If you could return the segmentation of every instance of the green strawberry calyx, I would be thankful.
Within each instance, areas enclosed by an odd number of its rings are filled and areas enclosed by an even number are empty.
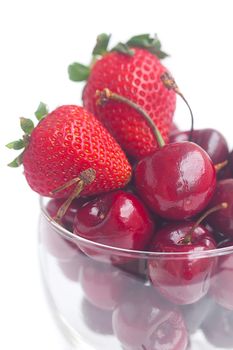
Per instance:
[[[20,139],[11,142],[6,145],[7,148],[15,150],[23,150],[13,161],[8,164],[9,167],[15,168],[19,167],[22,164],[23,160],[23,154],[28,145],[30,140],[30,136],[32,132],[35,127],[33,122],[32,120],[27,118],[21,117],[20,120],[20,126],[22,130],[24,133]],[[48,113],[48,109],[46,104],[42,102],[41,101],[35,113],[35,115],[38,121],[42,120]]]
[[[68,71],[69,79],[76,82],[86,81],[88,78],[92,67],[95,62],[109,52],[115,51],[129,56],[133,56],[134,52],[133,48],[142,48],[147,50],[161,59],[167,58],[168,54],[161,50],[161,43],[156,34],[152,37],[148,34],[142,34],[131,37],[126,43],[119,42],[116,46],[109,50],[108,48],[111,36],[111,35],[104,33],[97,36],[95,47],[92,52],[92,60],[90,65],[84,65],[78,62],[74,62],[68,66]]]

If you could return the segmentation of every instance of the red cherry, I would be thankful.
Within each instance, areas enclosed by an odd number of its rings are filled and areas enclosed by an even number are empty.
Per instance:
[[[99,196],[95,199],[88,202],[83,206],[77,210],[77,214],[75,218],[74,227],[74,233],[81,237],[88,239],[95,242],[110,246],[128,249],[139,250],[143,250],[151,238],[154,231],[154,224],[147,210],[141,201],[136,196],[131,193],[119,190]],[[90,248],[80,242],[80,248],[88,255],[102,258],[101,257],[101,252]]]
[[[218,304],[229,310],[233,310],[233,284],[232,279],[233,273],[233,236],[232,238],[222,242],[217,247],[220,248],[231,246],[232,250],[224,255],[218,257],[218,264],[213,277],[212,282],[211,291],[214,298]]]
[[[138,164],[135,170],[135,182],[138,192],[147,205],[156,213],[165,218],[177,220],[188,218],[193,216],[202,211],[206,206],[210,200],[214,192],[216,184],[216,172],[213,164],[206,152],[199,146],[191,142],[181,142],[166,145],[162,147],[149,156],[141,160]]]
[[[133,274],[131,275],[136,277],[134,278],[139,278],[145,281],[148,279],[147,274],[147,263],[146,259],[140,258],[136,259],[130,259],[129,261],[125,261],[124,264],[117,264],[118,268],[131,274]]]
[[[60,260],[65,261],[69,261],[79,253],[79,248],[77,245],[65,238],[55,230],[51,224],[51,222],[47,220],[44,216],[41,216],[40,223],[39,228],[40,226],[40,240],[41,244],[45,247],[46,251],[57,259]]]
[[[112,325],[112,312],[107,310],[100,309],[95,306],[88,301],[85,297],[82,301],[81,308],[82,316],[83,320],[88,328],[92,331],[99,334],[105,335],[109,335],[113,334]]]
[[[87,300],[95,306],[102,309],[107,310],[113,310],[117,305],[120,301],[124,294],[127,293],[127,290],[135,286],[135,279],[128,274],[114,266],[109,264],[100,263],[90,259],[90,263],[82,267],[80,273],[80,283],[83,290],[85,296]]]
[[[225,348],[232,349],[233,345],[233,338],[232,334],[233,326],[233,312],[225,309],[220,306],[215,305],[210,312],[208,316],[202,325],[202,329],[205,336],[209,342],[211,344],[216,348],[220,349]]]
[[[89,258],[80,251],[77,251],[77,253],[74,257],[69,260],[65,260],[65,261],[62,260],[58,261],[58,265],[61,271],[66,278],[71,281],[78,282],[79,280],[79,278],[81,267],[89,263]]]
[[[228,204],[228,208],[222,211],[219,211],[211,215],[207,218],[207,222],[212,226],[214,230],[221,232],[225,237],[233,237],[233,179],[225,179],[227,180],[222,180],[217,183],[216,190],[212,199],[209,205],[214,206],[222,202],[226,202]]]
[[[186,223],[177,223],[171,224],[163,228],[156,233],[154,240],[150,248],[150,251],[165,253],[172,253],[168,256],[162,255],[156,258],[152,258],[148,260],[148,266],[149,276],[155,288],[165,297],[172,302],[178,304],[188,304],[196,302],[208,292],[210,285],[211,277],[215,264],[215,258],[205,258],[195,257],[195,253],[202,253],[208,250],[215,249],[216,245],[213,236],[209,230],[202,225],[192,222]]]
[[[230,153],[228,158],[231,171],[232,176],[233,178],[233,149]]]
[[[73,232],[73,224],[74,220],[77,210],[78,207],[85,203],[86,199],[84,198],[78,198],[73,201],[68,208],[61,220],[61,224],[68,230],[72,232]],[[65,200],[63,199],[51,199],[48,203],[46,207],[46,209],[50,216],[53,218],[55,217],[60,207],[61,207]]]
[[[181,305],[180,308],[181,312],[182,310],[182,315],[183,315],[187,330],[189,331],[189,334],[193,334],[199,329],[211,310],[215,304],[214,300],[207,294],[207,295],[196,302],[188,305]]]
[[[220,163],[224,161],[228,158],[229,151],[227,142],[223,135],[217,130],[208,128],[209,129],[201,129],[192,131],[192,141],[200,146],[208,153],[214,164]],[[190,136],[191,131],[184,131],[180,132],[170,135],[170,142],[175,142],[188,141]]]
[[[216,171],[212,161],[206,152],[199,146],[191,142],[181,142],[165,145],[164,141],[157,127],[147,113],[139,106],[132,101],[105,88],[99,95],[99,103],[105,103],[110,100],[124,103],[141,114],[142,118],[147,122],[158,144],[159,148],[150,155],[141,160],[135,168],[135,180],[136,188],[141,197],[144,201],[156,214],[169,219],[183,219],[191,217],[200,212],[204,209],[210,200],[214,192],[216,185]],[[183,98],[190,110],[192,119],[193,120],[192,112],[186,100],[179,90],[174,80],[169,73],[165,73],[161,78],[166,87],[174,90]]]
[[[113,312],[113,329],[116,336],[119,340],[124,349],[140,350],[185,350],[188,342],[187,333],[180,311],[176,308],[163,300],[152,291],[150,287],[142,286],[128,293],[122,302]]]

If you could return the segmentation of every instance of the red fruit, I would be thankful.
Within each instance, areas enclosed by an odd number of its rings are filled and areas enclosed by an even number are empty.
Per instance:
[[[79,254],[80,254],[80,251],[77,245],[64,237],[56,231],[56,229],[52,226],[50,221],[46,218],[43,216],[41,216],[40,221],[40,233],[39,231],[40,237],[40,241],[41,243],[44,247],[46,252],[50,254],[54,257],[59,261],[69,261]]]
[[[115,101],[131,107],[139,113],[147,124],[158,143],[159,148],[154,151],[154,153],[140,160],[138,164],[134,167],[136,189],[144,201],[154,212],[162,217],[170,219],[186,219],[200,212],[209,202],[214,192],[216,184],[216,170],[213,163],[207,153],[199,146],[191,142],[179,142],[166,145],[156,125],[145,110],[132,101],[116,93],[114,93],[108,89],[105,89],[99,93],[99,100],[101,104],[111,101]]]
[[[85,296],[88,300],[90,302],[97,307],[106,310],[113,310],[120,301],[126,292],[127,293],[131,288],[135,288],[136,284],[136,280],[128,274],[114,266],[109,264],[98,263],[94,260],[90,260],[90,263],[82,267],[80,273],[80,283]]]
[[[61,223],[63,227],[72,232],[73,230],[73,224],[74,220],[77,210],[77,208],[84,204],[87,199],[83,198],[76,198],[71,204],[65,214],[62,218]],[[46,207],[46,209],[50,217],[54,218],[62,204],[64,203],[64,199],[60,199],[54,198],[49,201]]]
[[[135,350],[185,350],[188,342],[187,335],[187,331],[181,313],[177,308],[163,300],[158,296],[155,293],[149,286],[138,286],[125,295],[125,297],[113,312],[113,316],[112,320],[113,328],[115,334],[124,349]]]
[[[232,334],[233,326],[233,312],[225,309],[218,305],[214,305],[208,315],[202,326],[203,333],[208,341],[212,346],[209,348],[214,349],[233,349],[233,338]]]
[[[214,164],[218,164],[227,160],[229,153],[228,145],[226,140],[222,134],[218,131],[210,128],[194,130],[192,132],[192,141],[200,146],[208,153]],[[181,132],[173,133],[170,137],[170,142],[188,141],[191,133],[190,131],[183,131]]]
[[[67,183],[71,180],[78,177],[85,170],[91,168],[95,173],[95,178],[93,182],[88,184],[82,191],[82,195],[89,195],[112,190],[120,187],[124,187],[130,178],[131,172],[131,168],[121,148],[107,131],[94,116],[81,107],[73,105],[66,105],[58,108],[49,114],[35,127],[30,136],[28,144],[23,154],[24,173],[29,184],[33,190],[44,196],[63,197],[67,197],[72,191],[74,185],[64,190],[52,194],[51,192]]]
[[[196,302],[208,292],[210,285],[211,275],[215,266],[215,258],[207,258],[195,257],[195,252],[201,253],[216,248],[215,240],[211,233],[202,225],[197,225],[193,222],[187,223],[177,223],[166,226],[156,233],[153,243],[150,247],[150,251],[165,253],[170,253],[170,256],[159,257],[149,259],[148,266],[149,276],[155,288],[165,297],[172,302],[178,304],[188,304]]]
[[[81,268],[89,263],[89,259],[83,253],[79,251],[77,251],[77,253],[74,257],[69,260],[64,261],[60,260],[57,261],[59,266],[60,270],[65,277],[70,281],[78,282]]]
[[[99,196],[95,199],[88,202],[83,206],[77,210],[77,212],[74,223],[74,233],[83,238],[106,245],[120,248],[138,250],[143,250],[151,239],[155,226],[147,210],[141,201],[134,195],[124,191],[120,190]],[[80,249],[84,251],[87,255],[98,257],[102,253],[95,249],[86,248],[86,244],[80,243]],[[122,259],[118,257],[120,261]]]
[[[81,305],[81,313],[82,319],[87,327],[93,332],[103,335],[111,335],[113,334],[112,325],[112,312],[108,310],[104,310],[97,307],[90,303],[87,299],[83,298]]]
[[[211,198],[210,207],[217,205],[222,202],[226,202],[229,206],[224,211],[220,211],[210,215],[207,220],[214,230],[221,232],[222,236],[229,237],[233,238],[233,179],[225,179],[227,180],[222,180],[217,183],[216,190],[212,199]]]
[[[207,294],[207,295],[196,302],[188,305],[181,305],[180,307],[180,311],[181,309],[184,318],[187,329],[188,330],[190,335],[194,334],[199,329],[211,310],[212,310],[215,305],[215,303],[213,299]]]
[[[175,92],[166,88],[161,80],[161,75],[167,71],[158,58],[154,55],[145,49],[137,48],[133,48],[133,55],[125,54],[115,51],[106,54],[94,64],[83,92],[83,100],[85,108],[95,114],[98,119],[102,122],[119,143],[128,155],[139,159],[153,152],[157,147],[157,143],[150,129],[139,113],[128,106],[118,102],[112,101],[103,106],[97,104],[97,100],[96,91],[106,88],[127,98],[145,109],[156,124],[165,140],[167,141],[175,108],[176,100]]]
[[[214,298],[218,304],[229,310],[233,310],[233,285],[232,281],[233,271],[233,238],[226,240],[219,244],[217,248],[232,247],[229,251],[224,254],[219,256],[218,260],[218,264],[213,277],[212,286],[211,291]]]
[[[138,192],[147,205],[157,214],[165,218],[177,220],[191,217],[202,211],[206,206],[210,200],[215,190],[216,182],[216,171],[212,162],[207,153],[199,146],[191,142],[179,142],[166,145],[157,150],[152,154],[141,160],[135,168],[135,184]]]
[[[229,155],[229,165],[231,170],[231,174],[232,176],[230,177],[233,177],[233,150],[232,150]]]

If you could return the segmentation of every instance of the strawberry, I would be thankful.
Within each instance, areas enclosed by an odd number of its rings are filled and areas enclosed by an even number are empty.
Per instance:
[[[155,122],[163,137],[167,142],[176,103],[176,92],[172,89],[168,89],[164,84],[161,78],[167,71],[159,59],[166,57],[166,54],[160,50],[161,44],[157,38],[152,38],[147,34],[137,36],[132,38],[125,44],[120,43],[108,53],[107,49],[109,38],[107,35],[103,34],[97,38],[97,45],[93,51],[94,61],[90,69],[78,63],[75,63],[69,66],[69,74],[71,80],[78,81],[88,79],[83,91],[83,100],[85,108],[93,113],[100,120],[119,143],[129,156],[139,159],[153,152],[158,146],[156,141],[150,129],[139,113],[130,107],[116,101],[112,101],[104,106],[97,103],[96,91],[107,88],[113,92],[125,97],[137,104],[147,111],[152,120]]]
[[[23,139],[6,145],[10,148],[18,149],[25,146],[24,152],[9,165],[14,167],[22,163],[24,167],[24,173],[28,183],[33,190],[44,196],[55,197],[67,197],[72,196],[71,201],[81,191],[81,196],[86,196],[109,191],[123,187],[127,184],[131,176],[131,167],[124,153],[118,144],[108,132],[94,116],[83,108],[73,105],[64,105],[47,114],[38,124],[34,129],[31,120],[25,119],[21,119],[21,125],[25,133]],[[74,184],[79,182],[83,183],[78,192],[74,193]]]

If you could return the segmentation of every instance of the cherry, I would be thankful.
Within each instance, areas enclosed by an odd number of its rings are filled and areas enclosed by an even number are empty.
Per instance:
[[[216,172],[213,164],[206,152],[199,146],[190,142],[179,142],[166,145],[156,151],[151,155],[141,160],[138,164],[135,170],[135,185],[141,197],[150,208],[156,213],[165,218],[177,220],[185,219],[193,216],[202,211],[206,206],[210,200],[214,192],[216,184]]]
[[[74,233],[79,236],[98,243],[115,247],[138,250],[143,250],[151,238],[154,231],[154,223],[151,218],[149,213],[142,202],[133,194],[120,190],[99,196],[95,199],[88,202],[83,206],[77,210],[77,212],[74,223]],[[80,248],[88,255],[97,257],[101,255],[101,252],[93,249],[87,248],[84,244],[80,243]]]
[[[222,180],[217,183],[216,190],[212,199],[209,205],[214,206],[222,202],[226,202],[228,204],[228,208],[226,210],[220,211],[210,215],[207,219],[207,222],[212,226],[214,230],[221,232],[226,237],[228,236],[233,237],[233,179],[225,179],[227,180]]]
[[[227,348],[232,349],[233,345],[233,338],[232,334],[233,328],[233,312],[225,309],[220,306],[215,305],[211,310],[208,316],[202,325],[202,329],[208,341],[216,348]]]
[[[121,343],[124,349],[131,350],[158,350],[185,350],[188,342],[187,333],[181,313],[177,308],[164,301],[152,291],[150,287],[142,286],[142,287],[128,293],[122,302],[113,312],[113,316],[112,320],[114,333]]]
[[[226,179],[233,178],[232,171],[230,165],[228,164],[230,163],[226,164],[227,165],[223,167],[217,174],[217,178],[218,180],[222,180]]]
[[[173,223],[162,228],[157,232],[150,248],[150,251],[165,253],[170,253],[169,257],[163,254],[156,258],[152,258],[148,260],[148,268],[149,276],[155,288],[165,297],[172,302],[178,304],[190,304],[197,301],[207,294],[210,286],[211,278],[216,262],[216,258],[212,257],[201,257],[200,255],[206,251],[211,250],[216,248],[216,244],[212,233],[204,226],[200,224],[211,212],[222,210],[226,210],[226,202],[209,210],[196,222]]]
[[[211,310],[215,304],[214,300],[208,295],[196,302],[188,305],[182,305],[181,304],[180,309],[183,315],[187,330],[188,330],[189,334],[193,334],[199,329]]]
[[[79,250],[78,246],[74,243],[67,239],[57,232],[57,231],[45,217],[41,216],[40,223],[39,228],[40,226],[40,240],[41,244],[45,247],[46,251],[54,257],[59,260],[65,261],[69,261],[78,254]]]
[[[113,334],[112,323],[112,312],[98,308],[89,302],[87,299],[83,298],[81,306],[82,318],[88,328],[96,333],[105,335],[109,335]]]
[[[208,153],[214,164],[220,163],[224,161],[228,158],[229,151],[227,142],[222,134],[218,130],[207,128],[209,129],[201,129],[192,131],[192,141],[200,146]],[[180,132],[170,135],[170,142],[175,142],[188,141],[190,136],[190,131],[183,131],[185,132]]]
[[[123,264],[118,264],[117,266],[124,271],[125,271],[131,274],[136,278],[140,278],[144,280],[145,282],[147,279],[147,263],[146,259],[140,258],[136,259],[131,259]]]
[[[233,310],[233,284],[232,280],[233,272],[233,237],[222,242],[217,247],[220,248],[231,246],[232,248],[231,252],[226,253],[218,258],[218,264],[213,277],[212,282],[211,291],[214,298],[218,304],[229,310]]]
[[[131,288],[135,288],[136,283],[136,279],[132,278],[131,275],[123,271],[112,265],[104,263],[100,263],[90,259],[90,263],[82,267],[80,273],[80,283],[83,290],[85,296],[87,300],[95,306],[102,309],[107,310],[113,310],[117,305],[125,293],[127,293],[127,290]],[[139,285],[141,283],[138,281]]]
[[[157,214],[165,218],[177,220],[191,217],[202,211],[206,206],[210,200],[214,192],[216,185],[216,171],[214,165],[209,156],[200,146],[191,142],[178,142],[165,145],[164,141],[158,129],[147,113],[138,105],[124,97],[112,92],[105,88],[102,92],[98,92],[99,99],[98,103],[105,103],[109,100],[123,102],[138,111],[149,125],[157,141],[159,148],[152,154],[139,161],[135,168],[135,184],[137,191],[145,203]],[[186,101],[172,78],[167,74],[161,78],[167,88],[173,88]]]
[[[61,271],[65,277],[69,280],[74,282],[78,282],[79,280],[80,271],[82,266],[88,263],[89,259],[89,258],[84,255],[81,251],[77,251],[77,253],[74,257],[69,260],[65,260],[65,261],[62,260],[58,261],[58,265]]]
[[[73,201],[69,206],[67,210],[61,220],[61,224],[68,230],[72,232],[73,232],[73,224],[74,220],[77,210],[78,207],[85,203],[86,199],[82,198],[78,198]],[[46,209],[50,216],[53,218],[55,217],[59,209],[62,205],[64,203],[64,199],[59,199],[55,198],[57,199],[51,199],[48,203],[46,207]]]
[[[232,150],[229,155],[228,159],[229,161],[229,165],[231,170],[232,178],[233,176],[233,150]]]

